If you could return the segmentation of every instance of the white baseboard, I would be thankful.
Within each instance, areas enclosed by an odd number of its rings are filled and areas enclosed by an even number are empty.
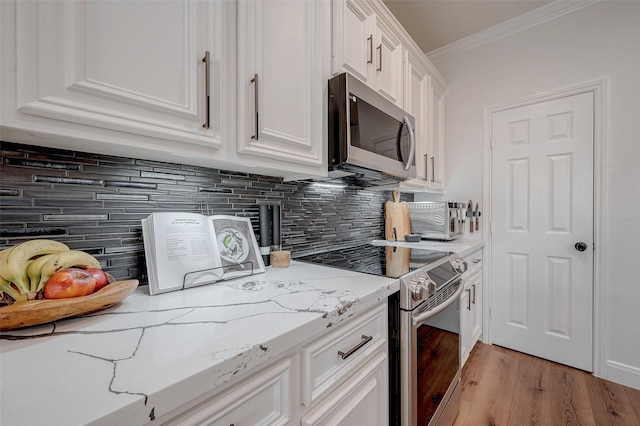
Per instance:
[[[611,381],[636,389],[640,390],[640,368],[609,360],[606,360],[605,375],[604,379]]]

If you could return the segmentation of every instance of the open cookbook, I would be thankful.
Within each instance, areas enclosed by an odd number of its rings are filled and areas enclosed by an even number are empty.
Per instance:
[[[142,221],[142,229],[150,292],[151,295],[207,284],[222,280],[264,272],[265,268],[249,218],[220,215],[207,216],[195,213],[162,212],[152,214]]]

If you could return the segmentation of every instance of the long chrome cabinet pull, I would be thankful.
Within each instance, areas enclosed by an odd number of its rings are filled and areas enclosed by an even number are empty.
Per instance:
[[[373,35],[370,35],[367,39],[367,40],[369,43],[369,58],[367,61],[368,64],[372,64],[373,62]]]
[[[468,304],[467,308],[470,312],[471,308],[471,291],[470,289],[466,289],[466,290],[469,294],[468,300]]]
[[[432,177],[431,182],[435,182],[435,158],[433,155],[431,158],[432,167],[431,169],[432,173]]]
[[[473,290],[473,294],[472,303],[475,304],[476,304],[476,286],[474,283],[472,286]]]
[[[426,153],[425,155],[424,153],[425,161],[425,176],[423,180],[426,181],[428,180],[428,164],[429,160],[428,153]]]
[[[255,134],[251,136],[251,139],[258,140],[259,136],[259,77],[257,72],[250,81],[251,83],[255,83]]]
[[[361,336],[363,340],[346,352],[338,351],[338,355],[344,360],[350,356],[367,343],[372,340],[372,338],[374,337],[370,336],[363,335]]]
[[[203,125],[203,128],[210,129],[210,52],[206,51],[203,59],[202,60],[205,64],[205,83],[206,105],[206,121]]]
[[[377,48],[379,55],[379,66],[377,69],[377,71],[381,72],[382,70],[382,44],[380,44]]]

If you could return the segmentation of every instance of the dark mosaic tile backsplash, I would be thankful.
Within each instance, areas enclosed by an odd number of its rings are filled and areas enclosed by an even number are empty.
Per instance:
[[[186,211],[249,217],[258,236],[258,203],[280,204],[282,208],[282,249],[291,250],[293,256],[328,250],[384,237],[383,203],[390,199],[390,193],[363,189],[345,180],[343,186],[304,182],[284,182],[279,178],[182,165],[36,147],[5,142],[1,142],[0,183],[0,249],[32,238],[51,238],[65,243],[72,248],[89,252],[100,260],[103,268],[119,279],[136,278],[146,285],[146,273],[140,220],[155,211]],[[403,195],[403,199],[410,201],[412,196]]]

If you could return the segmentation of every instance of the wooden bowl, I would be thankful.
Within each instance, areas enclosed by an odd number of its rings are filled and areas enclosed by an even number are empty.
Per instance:
[[[123,301],[127,296],[133,292],[138,285],[138,280],[127,280],[113,282],[94,293],[86,296],[63,299],[38,300],[19,302],[0,308],[0,331],[7,331],[18,328],[48,323],[65,318],[75,316],[87,314],[105,309]]]

